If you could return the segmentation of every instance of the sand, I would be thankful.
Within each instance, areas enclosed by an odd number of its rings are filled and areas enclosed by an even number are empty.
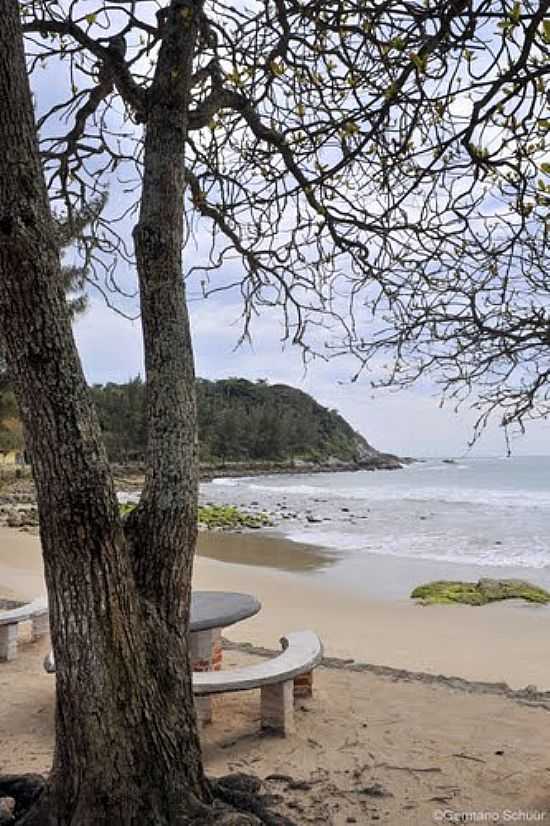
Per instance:
[[[460,686],[358,670],[347,667],[317,669],[314,699],[298,704],[295,735],[285,738],[259,734],[259,697],[257,691],[215,698],[214,723],[202,730],[204,761],[210,775],[242,770],[265,778],[275,774],[288,777],[266,781],[266,789],[282,798],[278,808],[298,824],[403,823],[459,822],[464,815],[474,822],[550,822],[550,704],[545,700],[534,706],[523,698],[483,692],[465,683]],[[505,680],[516,688],[531,683],[550,689],[550,659],[548,655],[548,612],[517,605],[499,605],[477,609],[460,606],[423,608],[400,600],[365,599],[332,586],[328,577],[309,575],[306,556],[312,550],[260,536],[208,536],[201,537],[202,555],[196,560],[194,586],[200,588],[238,590],[256,594],[264,603],[260,614],[227,630],[228,638],[274,648],[283,631],[313,626],[325,642],[326,654],[433,674],[457,675],[472,680]],[[51,761],[54,731],[54,679],[43,672],[41,663],[49,641],[22,643],[16,661],[0,664],[0,772],[47,771]],[[38,538],[4,528],[0,532],[0,596],[31,598],[43,590]],[[250,663],[258,657],[241,648],[224,653],[224,667]]]
[[[545,708],[524,706],[506,697],[452,690],[444,686],[405,681],[342,669],[319,668],[316,673],[314,699],[300,702],[296,712],[296,733],[286,738],[259,733],[259,692],[246,692],[214,698],[214,722],[202,730],[204,764],[209,775],[216,776],[235,771],[252,773],[264,779],[275,774],[294,780],[267,780],[266,790],[283,796],[277,808],[298,824],[365,824],[379,819],[382,823],[427,825],[434,822],[454,822],[449,818],[472,812],[497,813],[503,823],[512,812],[525,822],[550,822],[550,713]],[[47,640],[22,645],[16,661],[0,664],[0,772],[47,772],[52,756],[54,729],[54,679],[41,670],[41,660],[48,648]],[[252,662],[258,658],[238,651],[224,653],[224,668]]]
[[[0,597],[29,600],[45,592],[40,544],[36,536],[10,528],[0,528]]]
[[[309,626],[319,633],[330,655],[413,670],[493,682],[505,681],[516,689],[533,683],[540,689],[550,689],[550,659],[549,655],[550,607],[534,606],[515,601],[476,608],[468,606],[420,606],[407,599],[378,600],[344,587],[335,587],[330,576],[308,576],[307,571],[292,574],[280,569],[251,564],[253,555],[275,555],[279,561],[288,553],[307,554],[313,550],[287,541],[253,536],[201,536],[202,553],[209,553],[211,557],[199,556],[196,561],[194,587],[241,591],[255,594],[262,603],[262,611],[255,617],[228,630],[229,638],[274,648],[281,633]],[[245,559],[249,564],[219,561]]]
[[[256,595],[262,603],[262,610],[257,616],[227,630],[228,638],[275,649],[283,632],[309,627],[318,632],[328,655],[411,670],[491,682],[507,682],[513,689],[535,684],[541,690],[550,689],[550,659],[549,655],[550,607],[511,602],[475,608],[468,606],[420,606],[407,599],[376,599],[335,584],[330,575],[311,574],[312,566],[318,571],[319,561],[327,555],[325,551],[262,535],[201,534],[194,574],[194,588],[239,591]],[[0,528],[0,597],[31,599],[44,591],[42,567],[38,538],[12,529]]]

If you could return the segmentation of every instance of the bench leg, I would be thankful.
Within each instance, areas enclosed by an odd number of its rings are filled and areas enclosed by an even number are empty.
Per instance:
[[[221,670],[222,666],[223,654],[221,629],[214,629],[212,643],[212,670],[217,671]]]
[[[294,699],[305,699],[313,697],[313,671],[299,675],[294,680]]]
[[[294,721],[293,681],[289,680],[281,683],[263,686],[261,690],[261,725],[263,729],[269,729],[285,735],[295,732]]]
[[[190,649],[192,665],[192,670],[197,672],[216,671],[221,669],[223,652],[222,653],[221,632],[220,628],[190,633]]]
[[[17,650],[17,636],[18,632],[16,623],[0,626],[0,661],[8,661],[16,658]]]
[[[221,628],[217,628],[203,631],[191,633],[190,638],[190,647],[192,670],[196,672],[216,671],[221,669],[222,657]],[[212,723],[212,698],[208,696],[195,697],[196,711],[201,725]]]
[[[212,723],[212,698],[209,696],[202,696],[200,697],[195,697],[194,699],[197,716],[200,726]]]
[[[32,640],[34,641],[43,636],[49,633],[49,617],[47,613],[39,616],[32,618]]]

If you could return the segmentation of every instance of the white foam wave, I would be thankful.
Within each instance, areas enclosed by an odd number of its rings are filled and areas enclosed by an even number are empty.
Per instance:
[[[398,486],[391,488],[386,486],[372,487],[327,487],[323,485],[291,484],[271,485],[254,482],[245,486],[245,490],[286,495],[294,495],[308,497],[322,497],[330,494],[330,498],[360,500],[369,502],[400,501],[449,505],[468,505],[476,507],[507,508],[550,508],[550,491],[543,492],[526,489],[504,490],[489,490],[482,488],[469,488],[455,489],[445,486],[418,486],[405,488]]]
[[[140,493],[125,491],[121,491],[117,494],[118,500],[121,504],[131,503],[138,504],[140,497]]]
[[[253,491],[271,492],[279,494],[293,494],[319,497],[327,494],[328,491],[326,487],[301,484],[279,485],[270,485],[253,483],[246,486],[248,490]],[[342,489],[330,490],[331,495],[350,498],[351,494],[348,490]],[[364,493],[362,493],[354,498],[364,498]]]
[[[291,541],[323,547],[338,551],[361,551],[381,556],[388,556],[409,559],[419,559],[429,561],[501,568],[524,568],[539,569],[550,568],[550,560],[547,547],[531,548],[528,552],[522,547],[504,549],[500,546],[496,549],[491,547],[474,549],[454,543],[452,551],[442,551],[433,547],[433,537],[429,540],[430,544],[420,541],[418,537],[397,537],[393,536],[374,541],[371,537],[368,542],[356,535],[348,534],[335,535],[329,532],[302,530],[298,529],[288,532],[287,536]]]

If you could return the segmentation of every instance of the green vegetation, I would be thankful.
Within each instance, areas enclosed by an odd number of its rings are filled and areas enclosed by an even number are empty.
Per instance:
[[[230,529],[245,528],[250,528],[254,529],[268,526],[272,524],[267,514],[262,512],[254,514],[244,512],[233,506],[215,505],[207,505],[198,507],[198,521],[209,529],[216,528]]]
[[[522,580],[508,579],[497,580],[491,579],[480,579],[477,583],[473,582],[449,581],[435,581],[419,586],[412,591],[411,598],[420,600],[424,604],[446,604],[459,603],[476,606],[484,605],[489,603],[506,599],[523,599],[531,603],[546,604],[550,602],[550,592]]]
[[[129,514],[136,506],[135,503],[125,502],[127,503],[119,503],[119,511],[121,516],[125,516]]]
[[[216,529],[233,530],[241,528],[255,529],[268,526],[272,524],[267,514],[262,512],[254,514],[244,512],[233,506],[215,505],[205,505],[198,508],[198,519],[199,525],[203,525],[209,529]],[[120,514],[125,515],[131,512],[135,506],[133,503],[124,503],[120,505]]]
[[[291,461],[394,467],[400,467],[397,457],[379,453],[334,410],[324,407],[301,390],[283,384],[269,385],[264,379],[253,382],[238,377],[216,381],[197,379],[197,393],[200,458],[202,465],[218,467],[233,463],[259,466],[263,463],[284,468]],[[98,413],[105,443],[110,460],[120,464],[143,462],[145,458],[147,434],[146,421],[146,386],[139,376],[125,384],[94,385],[91,390]],[[7,374],[0,371],[0,448],[23,448],[23,436],[14,395]]]
[[[332,456],[344,462],[356,462],[364,453],[374,453],[367,443],[336,411],[325,408],[301,390],[284,385],[269,385],[263,380],[253,382],[237,378],[215,381],[197,379],[197,390],[200,451],[201,462],[215,464],[234,462],[286,461],[296,459],[322,462]],[[146,387],[139,377],[125,384],[96,385],[92,389],[110,459],[120,463],[143,460],[146,442],[145,403]]]

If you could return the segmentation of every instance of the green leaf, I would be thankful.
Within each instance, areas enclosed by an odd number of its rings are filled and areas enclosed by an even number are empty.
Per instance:
[[[403,51],[406,46],[405,40],[401,36],[397,36],[390,41],[390,46],[398,51]]]
[[[285,66],[281,63],[277,63],[276,61],[272,61],[269,65],[270,70],[272,74],[276,76],[280,76],[284,75],[285,71]]]
[[[231,70],[233,71],[227,74],[227,79],[231,81],[235,86],[241,86],[242,82],[240,74],[236,66]]]
[[[355,134],[359,131],[359,127],[352,121],[348,121],[344,123],[341,129],[341,133],[345,136],[351,136]]]
[[[97,17],[97,13],[91,13],[87,15],[86,15],[85,19],[88,24],[91,25],[95,23]]]
[[[425,73],[427,68],[427,57],[423,57],[413,52],[408,55],[417,68],[420,73]]]
[[[515,2],[511,13],[510,14],[510,19],[516,26],[519,22],[521,13],[521,6],[519,2]]]

